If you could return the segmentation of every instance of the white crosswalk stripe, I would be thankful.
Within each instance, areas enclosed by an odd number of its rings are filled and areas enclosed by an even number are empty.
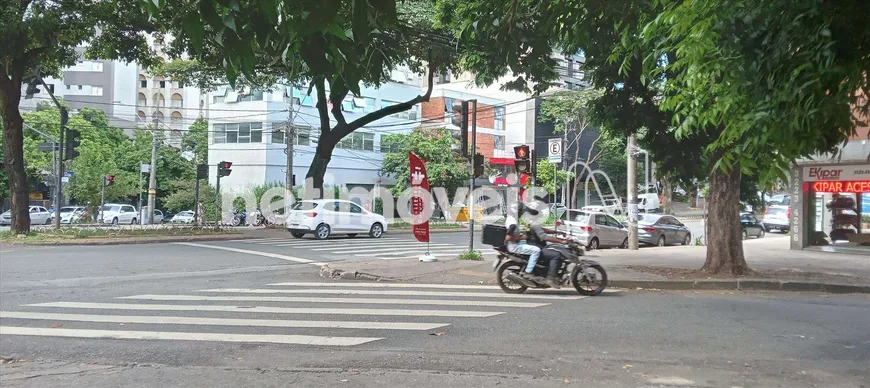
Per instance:
[[[364,238],[345,238],[321,240],[277,237],[245,240],[231,240],[235,242],[271,247],[308,250],[329,260],[344,260],[350,258],[392,260],[415,259],[428,252],[437,257],[455,257],[469,250],[465,244],[438,242],[426,244],[408,238],[390,237],[383,237],[378,239]],[[497,253],[489,249],[484,249],[479,252],[487,256],[497,255]],[[269,256],[274,254],[270,253],[263,256]]]
[[[0,336],[52,337],[99,340],[195,341],[323,346],[358,346],[390,338],[384,334],[438,329],[458,323],[449,321],[483,319],[502,315],[511,310],[541,308],[557,302],[585,298],[576,294],[532,293],[519,295],[502,293],[492,286],[425,284],[302,282],[281,282],[264,285],[272,288],[233,288],[202,290],[189,294],[144,294],[115,297],[114,302],[96,301],[57,301],[21,305],[22,311],[0,310]],[[69,322],[48,328],[38,322]],[[333,319],[341,316],[353,316],[359,319]],[[118,324],[124,328],[107,328],[107,324]],[[318,330],[330,330],[327,335],[319,335]],[[258,328],[253,334],[245,328]],[[295,319],[279,319],[290,315]],[[349,335],[337,335],[336,330]]]

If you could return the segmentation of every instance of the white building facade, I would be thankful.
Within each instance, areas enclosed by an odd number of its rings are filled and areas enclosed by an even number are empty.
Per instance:
[[[279,85],[267,91],[237,92],[227,87],[209,93],[209,141],[208,162],[210,166],[209,183],[216,185],[217,164],[222,161],[233,162],[231,175],[221,179],[221,192],[240,192],[258,185],[275,182],[284,182],[286,178],[286,145],[284,136],[289,123],[289,109],[292,99],[294,108],[293,124],[296,129],[293,170],[297,185],[302,185],[313,159],[320,133],[316,91],[307,96],[308,88]],[[408,111],[386,117],[358,130],[344,138],[334,151],[325,176],[325,185],[370,188],[376,185],[390,185],[394,183],[388,178],[379,175],[384,153],[390,151],[380,147],[382,137],[392,134],[407,133],[420,124],[420,105]],[[410,100],[420,94],[419,81],[415,74],[400,72],[392,77],[403,82],[389,82],[377,88],[361,87],[361,97],[348,96],[342,104],[342,111],[348,123],[380,108]],[[330,116],[330,121],[333,126],[336,121]]]

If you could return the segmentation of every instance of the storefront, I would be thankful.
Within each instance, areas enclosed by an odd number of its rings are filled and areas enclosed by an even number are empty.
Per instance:
[[[866,251],[870,255],[870,164],[803,164],[792,171],[791,216],[791,249],[804,249],[810,247],[822,247],[827,251],[859,252]]]

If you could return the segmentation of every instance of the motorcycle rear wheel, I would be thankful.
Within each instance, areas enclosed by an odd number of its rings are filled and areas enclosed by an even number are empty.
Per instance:
[[[601,265],[594,265],[587,267],[587,270],[595,270],[598,274],[598,282],[594,285],[589,283],[585,277],[582,277],[582,273],[580,265],[576,265],[571,273],[571,283],[580,295],[591,296],[600,295],[606,287],[608,282],[607,273]]]
[[[523,270],[523,266],[519,263],[511,261],[507,261],[499,266],[497,273],[497,282],[499,286],[504,292],[512,294],[523,294],[528,288],[527,286],[516,283],[505,277],[510,273],[518,274]]]

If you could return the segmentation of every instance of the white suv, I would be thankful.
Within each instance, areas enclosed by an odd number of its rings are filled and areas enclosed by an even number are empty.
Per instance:
[[[346,234],[352,238],[361,233],[368,233],[371,238],[380,238],[387,230],[386,218],[378,214],[369,212],[353,202],[342,200],[315,200],[313,201],[301,201],[294,204],[286,219],[286,226],[291,235],[297,238],[301,238],[306,234],[312,233],[315,238],[320,240],[328,238],[331,234]]]
[[[120,204],[105,204],[102,209],[99,219],[101,223],[111,224],[115,225],[120,224],[135,224],[138,219],[138,213],[132,205]]]
[[[770,206],[765,212],[762,223],[765,230],[769,232],[772,230],[779,230],[782,232],[787,232],[790,227],[790,221],[791,211],[788,206]]]

